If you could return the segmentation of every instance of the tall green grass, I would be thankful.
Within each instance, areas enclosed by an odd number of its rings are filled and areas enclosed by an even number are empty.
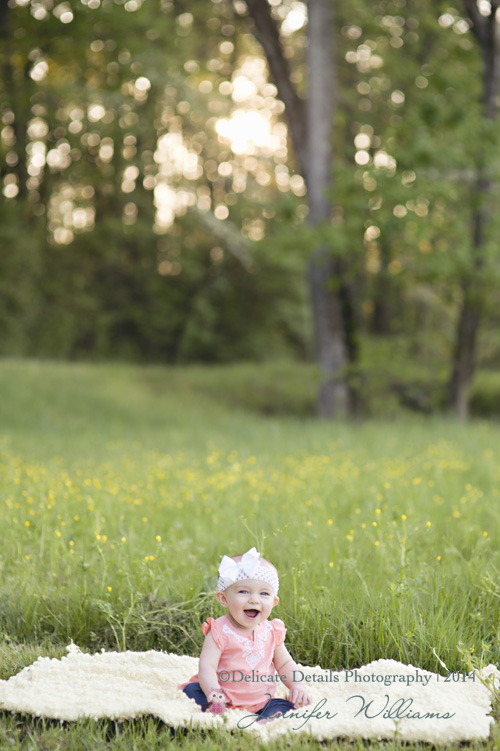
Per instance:
[[[202,370],[2,361],[0,373],[0,677],[6,679],[41,652],[60,656],[71,639],[85,649],[160,649],[197,655],[202,643],[200,624],[208,616],[222,614],[213,595],[220,555],[241,552],[255,544],[280,570],[280,602],[273,614],[286,622],[289,650],[302,664],[352,668],[384,656],[439,672],[438,656],[452,670],[500,661],[500,554],[498,549],[500,486],[500,427],[483,421],[465,425],[434,419],[377,420],[354,424],[260,415],[247,409],[252,400],[245,389],[275,389],[286,376],[286,366],[242,366]],[[139,727],[130,726],[118,736],[103,725],[95,725],[94,748],[142,748],[155,725],[146,720]],[[78,748],[78,729],[60,731],[33,723],[31,732],[38,740],[62,733],[62,748]],[[4,737],[36,747],[9,715],[0,724]],[[229,748],[246,748],[250,741],[226,737]],[[174,736],[172,742],[187,748],[197,738]],[[300,390],[301,368],[288,378]],[[216,742],[209,733],[201,743],[207,747]]]

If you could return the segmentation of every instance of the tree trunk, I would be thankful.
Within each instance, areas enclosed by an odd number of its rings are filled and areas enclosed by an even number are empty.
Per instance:
[[[453,370],[450,382],[450,404],[454,413],[459,419],[464,420],[468,417],[468,390],[474,373],[475,363],[476,342],[482,311],[481,301],[473,297],[470,287],[465,287],[464,292],[464,297],[458,325],[453,365]]]
[[[332,0],[315,0],[309,3],[308,48],[309,95],[307,109],[308,154],[306,176],[309,200],[309,222],[314,226],[329,221],[331,214],[331,200],[327,194],[332,185],[332,136],[334,117],[334,50],[333,5]],[[341,284],[342,265],[328,247],[319,247],[311,254],[308,273],[313,315],[317,357],[321,372],[321,383],[318,398],[318,413],[320,417],[329,418],[348,414],[350,410],[350,400],[346,377],[348,357]]]
[[[487,168],[484,163],[479,165],[479,176],[476,184],[475,199],[476,207],[473,218],[472,257],[472,269],[469,276],[463,282],[463,300],[460,312],[454,352],[453,367],[448,389],[448,398],[450,409],[460,419],[465,420],[468,415],[470,385],[474,374],[478,334],[483,310],[483,305],[479,277],[484,265],[485,232],[489,219],[487,200],[491,190],[491,184],[485,173]],[[496,14],[500,4],[499,0],[491,0],[490,14],[485,17],[480,14],[475,0],[463,0],[483,55],[483,114],[486,119],[495,120],[497,115],[497,98],[500,70],[499,39]]]
[[[350,412],[349,390],[346,382],[347,350],[343,326],[343,310],[339,290],[334,290],[333,286],[339,273],[329,248],[319,247],[312,253],[309,263],[308,274],[314,324],[317,358],[321,371],[321,379],[317,403],[318,415],[323,418],[343,416]]]
[[[308,4],[308,61],[309,95],[305,107],[291,80],[289,63],[281,45],[278,27],[272,15],[269,0],[245,0],[255,26],[253,33],[262,46],[280,98],[284,103],[292,142],[299,168],[306,182],[309,202],[309,222],[313,227],[329,221],[331,213],[331,198],[327,195],[332,183],[332,137],[334,117],[334,51],[333,0],[312,0]],[[346,280],[346,264],[340,259],[336,258],[327,246],[316,248],[311,255],[308,266],[308,279],[313,317],[317,358],[321,371],[321,383],[318,399],[318,415],[327,418],[349,414],[355,404],[354,388],[352,394],[347,382],[347,366],[357,358],[356,322],[352,295]]]
[[[268,0],[246,0],[246,4],[255,25],[253,34],[262,47],[265,54],[270,72],[278,91],[278,95],[285,106],[285,111],[294,152],[301,174],[307,182],[307,127],[304,101],[299,97],[292,81],[289,61],[285,56],[281,45],[278,26],[272,16]]]
[[[490,190],[490,182],[479,178],[476,187],[476,196],[480,201],[473,217],[473,240],[472,244],[473,262],[473,268],[469,277],[465,279],[462,285],[463,291],[463,298],[459,318],[454,353],[452,374],[449,385],[449,403],[454,414],[461,420],[466,420],[468,416],[469,398],[469,391],[475,369],[477,340],[483,308],[483,304],[478,276],[484,264],[483,252],[485,227],[488,219],[486,208],[484,204]]]

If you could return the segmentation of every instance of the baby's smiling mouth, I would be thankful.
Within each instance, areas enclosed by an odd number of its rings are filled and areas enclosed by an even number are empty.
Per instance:
[[[252,618],[256,618],[258,615],[260,611],[259,611],[255,609],[245,609],[244,612],[247,617]]]

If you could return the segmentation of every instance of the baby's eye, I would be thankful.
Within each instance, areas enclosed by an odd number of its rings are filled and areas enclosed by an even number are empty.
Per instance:
[[[270,596],[270,593],[268,592],[263,591],[265,592],[261,592],[261,596]]]

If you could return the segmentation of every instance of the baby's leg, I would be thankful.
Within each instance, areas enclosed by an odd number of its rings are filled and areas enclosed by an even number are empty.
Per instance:
[[[279,698],[271,698],[262,709],[255,713],[259,715],[259,720],[256,722],[262,722],[265,720],[273,719],[276,714],[277,718],[289,710],[294,708],[294,704],[286,700]]]
[[[198,705],[202,707],[202,711],[206,711],[205,705],[207,704],[207,699],[198,682],[194,682],[192,683],[188,683],[183,689],[183,691],[189,698],[194,700]]]

